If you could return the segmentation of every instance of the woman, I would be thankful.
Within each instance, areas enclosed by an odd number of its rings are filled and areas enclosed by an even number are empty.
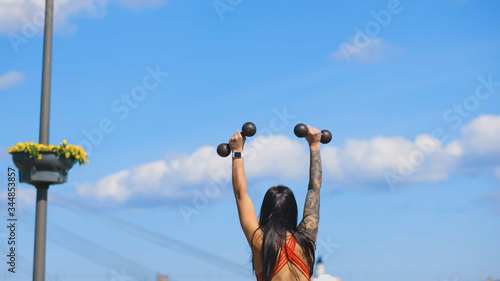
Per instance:
[[[241,226],[252,251],[253,268],[259,281],[295,280],[300,281],[309,280],[313,272],[315,243],[318,231],[320,190],[322,182],[322,173],[320,151],[321,130],[308,126],[308,133],[306,137],[310,148],[310,170],[309,183],[302,221],[297,227],[297,205],[293,193],[287,186],[274,186],[267,191],[262,204],[259,221],[257,217],[254,206],[247,192],[247,185],[243,161],[243,149],[245,138],[239,130],[230,138],[230,147],[233,152],[232,169],[233,188],[236,200]]]

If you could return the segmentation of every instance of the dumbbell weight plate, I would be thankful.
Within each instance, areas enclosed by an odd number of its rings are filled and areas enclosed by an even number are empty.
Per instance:
[[[225,143],[221,143],[217,148],[217,154],[222,157],[226,157],[230,155],[231,151],[229,144]]]
[[[297,137],[302,138],[306,136],[307,136],[308,132],[308,128],[305,124],[301,123],[298,123],[294,128],[294,132]]]
[[[322,130],[321,133],[322,133],[321,138],[321,143],[326,144],[330,142],[332,138],[332,135],[330,131],[326,130]]]
[[[256,128],[255,124],[251,122],[246,122],[242,127],[242,135],[248,137],[252,137],[256,132]]]

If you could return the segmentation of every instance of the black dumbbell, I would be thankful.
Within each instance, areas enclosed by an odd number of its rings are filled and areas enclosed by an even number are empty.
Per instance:
[[[294,131],[295,135],[300,138],[307,136],[308,132],[308,128],[305,124],[301,123],[300,123],[295,126]],[[330,131],[326,130],[322,130],[321,133],[321,143],[326,144],[330,142],[332,138],[332,135]]]
[[[252,137],[256,132],[256,128],[255,124],[251,122],[246,122],[242,127],[241,134],[246,137]],[[221,143],[217,148],[217,154],[222,157],[227,157],[232,152],[228,143]]]

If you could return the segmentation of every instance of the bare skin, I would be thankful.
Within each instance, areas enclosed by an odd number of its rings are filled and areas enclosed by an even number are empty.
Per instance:
[[[259,224],[253,203],[248,194],[247,184],[243,158],[233,158],[232,163],[232,175],[233,189],[237,205],[240,222],[243,231],[252,250],[253,258],[253,262],[256,272],[262,272],[262,266],[261,253],[263,234],[259,228]],[[315,241],[318,233],[319,213],[320,191],[322,181],[322,173],[320,151],[320,147],[321,131],[312,127],[308,127],[308,135],[305,137],[309,144],[310,152],[310,168],[308,189],[304,209],[303,218],[298,227],[298,230],[310,234]],[[230,147],[233,152],[243,152],[244,144],[246,139],[238,130],[231,138],[229,142]],[[295,280],[294,271],[289,267],[293,266],[289,264],[273,277],[272,281],[287,280]],[[294,250],[303,260],[305,257],[301,248],[298,245]],[[304,275],[298,274],[299,281],[308,280]]]
[[[310,170],[308,190],[305,203],[304,210],[303,219],[299,225],[297,230],[309,233],[313,238],[315,242],[316,240],[318,232],[320,198],[320,190],[322,183],[322,171],[320,151],[320,147],[319,142],[315,143],[315,137],[309,134],[306,137],[310,145]],[[319,137],[321,140],[321,133],[319,130]],[[311,128],[309,128],[310,132]]]

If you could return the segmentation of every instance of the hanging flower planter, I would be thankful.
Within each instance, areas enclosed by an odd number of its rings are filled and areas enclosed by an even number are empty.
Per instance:
[[[65,139],[59,146],[36,144],[32,142],[25,143],[21,142],[7,150],[12,154],[14,164],[19,168],[19,178],[20,182],[25,182],[35,185],[43,183],[48,184],[59,184],[67,181],[68,170],[77,162],[81,165],[88,164],[87,158],[88,154],[84,151],[82,147],[67,144]]]

